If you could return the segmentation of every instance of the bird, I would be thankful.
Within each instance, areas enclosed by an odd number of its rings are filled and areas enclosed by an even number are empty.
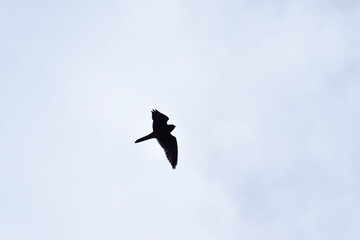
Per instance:
[[[135,143],[137,143],[151,139],[156,138],[161,147],[164,149],[166,156],[172,167],[174,169],[176,168],[178,159],[178,150],[177,141],[175,137],[170,133],[175,129],[176,125],[168,125],[167,122],[169,119],[168,117],[157,110],[153,108],[152,112],[153,128],[153,132],[145,136],[136,140]]]

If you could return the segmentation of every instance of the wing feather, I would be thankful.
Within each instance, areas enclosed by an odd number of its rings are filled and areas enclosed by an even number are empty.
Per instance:
[[[178,157],[178,150],[177,141],[175,137],[173,135],[169,134],[168,136],[164,137],[158,138],[158,141],[161,146],[164,150],[167,158],[174,170],[176,168]]]
[[[168,117],[157,110],[155,109],[153,109],[152,112],[152,118],[154,122],[158,122],[160,124],[166,124],[169,119]]]

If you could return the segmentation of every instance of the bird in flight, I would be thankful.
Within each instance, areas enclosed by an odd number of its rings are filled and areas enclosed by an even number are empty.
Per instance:
[[[168,125],[167,122],[169,119],[168,117],[157,110],[152,109],[153,128],[153,132],[135,141],[135,143],[141,142],[149,139],[156,138],[158,142],[164,150],[167,158],[171,165],[174,170],[177,164],[178,152],[177,141],[175,137],[171,133],[174,129],[176,125]]]

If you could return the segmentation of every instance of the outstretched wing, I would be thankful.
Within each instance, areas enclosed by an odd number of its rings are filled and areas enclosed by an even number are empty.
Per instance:
[[[173,169],[175,169],[177,164],[178,152],[177,141],[175,137],[173,135],[169,134],[168,136],[159,138],[157,139],[159,143],[164,150],[167,158],[171,165],[172,165]]]
[[[168,120],[170,119],[168,117],[157,110],[156,109],[154,110],[153,108],[152,113],[152,118],[155,124],[156,123],[158,125],[166,125]]]

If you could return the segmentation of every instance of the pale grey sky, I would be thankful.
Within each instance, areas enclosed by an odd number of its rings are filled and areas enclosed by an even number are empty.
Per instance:
[[[8,240],[33,240],[192,239],[241,239],[245,240],[274,239],[356,240],[360,238],[360,106],[360,1],[354,1],[146,1],[5,1],[0,3],[0,238]],[[173,132],[179,143],[179,163],[176,170],[172,170],[156,140],[137,144],[133,142],[151,131],[151,111],[154,107],[165,113],[177,127]]]

